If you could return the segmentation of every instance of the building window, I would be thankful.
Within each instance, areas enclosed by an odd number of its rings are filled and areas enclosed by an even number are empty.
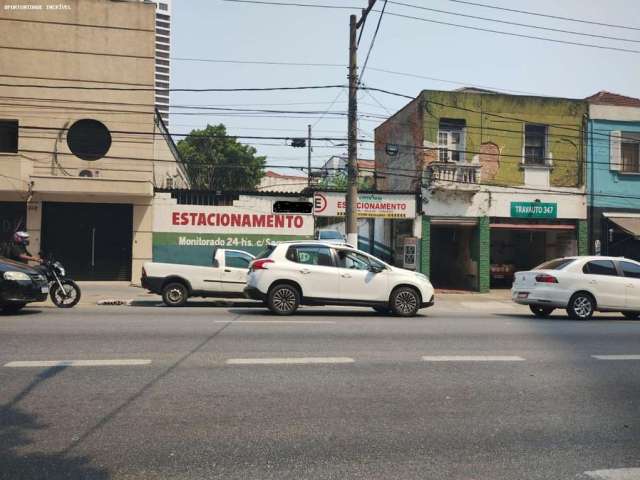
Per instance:
[[[168,11],[168,5],[163,3],[158,3],[158,7],[159,9],[164,11]],[[157,15],[160,16],[160,14]]]
[[[168,22],[156,21],[156,27],[165,29],[169,29],[170,28],[170,24]]]
[[[465,125],[465,120],[444,119],[440,120],[438,135],[439,157],[439,162],[460,162],[464,161]]]
[[[537,125],[527,124],[525,127],[525,136],[524,159],[525,165],[546,165],[546,127],[542,125]]]
[[[18,153],[18,139],[19,135],[18,120],[0,120],[0,152],[5,153]]]
[[[622,172],[627,173],[640,173],[640,136],[638,139],[634,138],[632,133],[628,132],[623,132],[622,135],[621,151],[622,161]]]
[[[167,60],[163,60],[156,58],[156,64],[160,65],[164,65],[169,66],[170,64],[171,63]]]
[[[156,29],[156,33],[160,35],[167,36],[167,37],[170,36],[170,31],[167,29],[165,29],[157,27]]]
[[[170,48],[168,44],[156,43],[155,46],[156,50],[170,51]]]

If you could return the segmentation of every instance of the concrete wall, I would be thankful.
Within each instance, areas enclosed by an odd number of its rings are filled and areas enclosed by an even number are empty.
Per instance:
[[[0,82],[13,85],[0,88],[3,103],[0,107],[0,118],[19,120],[19,153],[0,153],[0,199],[27,202],[27,226],[33,237],[33,251],[39,250],[43,201],[71,202],[128,203],[133,205],[133,277],[137,277],[142,263],[151,258],[152,204],[154,186],[163,187],[168,177],[177,178],[176,186],[186,186],[185,172],[172,155],[154,120],[155,5],[151,3],[97,0],[68,0],[63,3],[70,8],[62,10],[0,10],[3,44],[6,48],[0,49]],[[94,161],[83,160],[72,154],[67,144],[67,130],[75,121],[89,118],[102,122],[111,132],[112,144],[105,157]],[[91,171],[93,178],[79,177],[82,170]],[[43,86],[72,88],[38,88]]]
[[[599,119],[589,121],[589,141],[587,153],[588,157],[587,180],[587,187],[589,204],[597,207],[620,208],[628,209],[633,208],[640,209],[640,175],[626,173],[612,170],[610,163],[611,158],[610,135],[612,131],[631,132],[640,134],[640,117],[634,121],[609,120]],[[640,112],[640,109],[628,108],[628,110],[636,110]],[[632,118],[629,114],[622,118]]]
[[[412,101],[390,118],[375,129],[375,166],[378,179],[378,190],[413,191],[419,188],[423,159],[425,152],[415,146],[421,147],[423,140],[423,134],[422,125],[423,121],[422,102],[419,98]],[[390,143],[397,146],[397,153],[391,156],[387,151],[387,147]]]
[[[553,159],[553,167],[550,173],[550,187],[579,187],[583,185],[583,139],[581,133],[584,117],[587,113],[587,105],[585,101],[554,98],[439,91],[423,91],[420,97],[424,107],[424,143],[436,145],[440,119],[465,120],[465,150],[474,153],[467,153],[465,160],[469,163],[484,148],[496,145],[499,155],[497,173],[489,179],[486,174],[488,169],[483,165],[483,182],[499,185],[523,185],[525,181],[522,158],[524,146],[524,124],[530,123],[547,125],[547,147]],[[480,163],[484,163],[482,158],[477,158]]]

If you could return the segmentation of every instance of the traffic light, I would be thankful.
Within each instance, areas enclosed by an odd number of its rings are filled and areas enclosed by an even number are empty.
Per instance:
[[[306,139],[304,138],[293,138],[291,144],[292,147],[297,148],[302,148],[306,147]]]

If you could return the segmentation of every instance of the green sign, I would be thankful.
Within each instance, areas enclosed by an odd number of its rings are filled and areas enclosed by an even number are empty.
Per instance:
[[[557,218],[557,203],[525,202],[511,202],[511,218],[544,218],[548,219],[553,218]]]

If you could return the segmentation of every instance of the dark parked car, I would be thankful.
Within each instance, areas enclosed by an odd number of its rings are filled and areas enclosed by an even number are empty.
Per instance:
[[[27,265],[4,258],[0,256],[0,311],[7,313],[14,313],[18,311],[28,303],[46,301],[48,294],[48,284],[46,278],[41,274]]]

